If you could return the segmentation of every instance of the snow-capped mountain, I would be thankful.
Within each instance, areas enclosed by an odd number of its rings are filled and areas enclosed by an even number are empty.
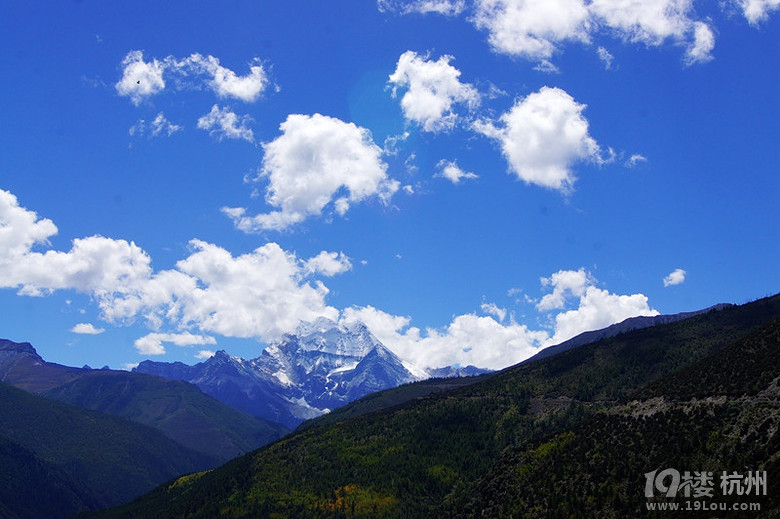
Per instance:
[[[358,322],[341,325],[327,319],[321,318],[312,323],[301,323],[293,334],[287,334],[279,341],[268,346],[259,357],[249,360],[231,356],[222,350],[207,361],[191,366],[182,363],[142,362],[134,371],[153,374],[171,379],[184,380],[197,385],[204,392],[229,405],[293,428],[303,420],[320,415],[369,393],[425,378],[426,374],[408,367],[369,332],[365,324]]]

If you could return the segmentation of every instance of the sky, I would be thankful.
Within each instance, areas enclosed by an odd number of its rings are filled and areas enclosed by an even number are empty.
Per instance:
[[[46,360],[69,365],[129,369],[142,360],[201,362],[219,349],[250,359],[301,323],[323,316],[338,322],[364,321],[381,341],[404,360],[421,368],[471,364],[498,370],[586,330],[601,328],[632,316],[698,310],[721,302],[742,303],[780,292],[780,0],[361,0],[265,2],[40,2],[5,2],[0,26],[0,52],[4,72],[0,92],[0,338],[31,342]]]

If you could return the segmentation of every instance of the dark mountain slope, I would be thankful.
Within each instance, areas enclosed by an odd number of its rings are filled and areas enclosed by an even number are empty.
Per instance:
[[[271,442],[288,432],[283,426],[236,410],[201,392],[196,386],[183,382],[169,381],[159,377],[138,373],[70,367],[44,361],[30,344],[0,340],[0,379],[19,388],[45,395],[64,402],[122,417],[156,428],[178,442],[222,462]]]
[[[117,371],[90,371],[76,380],[45,392],[45,396],[64,402],[116,416],[121,416],[157,429],[184,446],[216,458],[223,462],[276,440],[288,432],[284,427],[233,409],[204,394],[196,386],[180,381],[173,381],[150,375]]]
[[[137,517],[145,514],[157,517],[256,517],[277,513],[287,516],[430,516],[467,498],[473,485],[493,467],[507,446],[522,446],[570,429],[600,410],[614,408],[625,397],[668,374],[706,358],[780,314],[780,297],[776,296],[739,307],[727,308],[670,324],[629,332],[525,365],[516,366],[466,387],[431,394],[390,408],[327,425],[309,428],[206,474],[180,479],[176,484],[159,488],[131,505],[102,514],[106,517]]]
[[[77,481],[72,480],[64,471],[36,456],[33,452],[14,442],[0,437],[0,503],[0,517],[6,519],[46,517],[51,518],[66,517],[83,510],[99,508],[100,499]]]
[[[657,496],[646,498],[644,492],[647,472],[672,468],[681,472],[707,471],[713,474],[713,497],[690,500],[692,506],[720,504],[760,503],[762,517],[780,513],[780,357],[780,318],[769,325],[696,364],[664,378],[633,396],[630,400],[579,425],[544,441],[508,450],[496,466],[480,481],[466,502],[450,509],[450,515],[502,517],[547,517],[592,516],[637,517],[654,514],[647,511],[648,503],[678,502],[687,507],[682,495],[675,501]],[[767,492],[749,496],[725,495],[719,487],[723,471],[745,475],[749,471],[767,471]],[[719,510],[719,516],[745,516],[730,510]]]
[[[687,319],[705,313],[724,309],[733,306],[728,304],[718,304],[702,310],[672,314],[649,316],[639,316],[633,317],[599,330],[587,331],[559,344],[545,348],[535,355],[524,361],[524,363],[532,362],[555,355],[559,353],[607,338],[631,331],[637,330],[663,324],[667,324]]]
[[[123,503],[174,477],[215,465],[214,459],[183,447],[151,428],[131,421],[102,414],[41,397],[0,382],[0,437],[5,438],[3,464],[5,470],[20,464],[30,470],[29,478],[34,480],[52,469],[50,484],[56,486],[62,483],[63,511],[69,506],[95,508]],[[17,482],[12,478],[7,480],[2,492],[11,492]],[[33,501],[27,503],[32,510],[39,505]],[[40,514],[32,514],[31,517],[46,517],[42,509]],[[41,498],[41,503],[49,507],[48,499]],[[14,445],[22,446],[22,450],[15,449]]]

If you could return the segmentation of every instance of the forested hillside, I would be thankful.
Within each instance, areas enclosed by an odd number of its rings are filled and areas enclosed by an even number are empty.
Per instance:
[[[631,400],[631,395],[670,374],[690,366],[741,340],[780,314],[780,297],[776,296],[738,307],[726,308],[683,321],[626,333],[534,362],[510,368],[483,381],[449,391],[438,392],[385,409],[304,430],[210,472],[181,478],[174,484],[161,487],[132,504],[100,515],[107,517],[136,517],[145,513],[160,517],[266,516],[273,514],[318,516],[418,516],[463,509],[472,503],[476,514],[480,508],[479,493],[489,474],[496,473],[512,454],[554,442],[537,452],[550,452],[590,421],[608,428],[623,427],[613,418]],[[612,449],[609,456],[623,460],[625,452]],[[606,484],[616,485],[620,474],[610,474]],[[642,470],[631,465],[629,471],[642,477]],[[550,470],[557,470],[558,465],[544,464]],[[695,425],[707,428],[704,420]]]

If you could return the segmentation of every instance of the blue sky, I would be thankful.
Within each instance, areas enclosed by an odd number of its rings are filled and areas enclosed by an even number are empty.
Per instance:
[[[526,358],[539,348],[634,315],[688,311],[721,302],[744,302],[780,291],[780,179],[780,17],[778,0],[687,1],[683,0],[477,0],[344,0],[336,2],[11,2],[0,21],[0,51],[5,72],[0,94],[3,128],[0,151],[0,337],[32,342],[45,359],[71,365],[128,367],[146,358],[194,363],[218,349],[251,358],[303,319],[364,320],[379,338],[408,362],[422,367],[469,363],[498,369]]]

